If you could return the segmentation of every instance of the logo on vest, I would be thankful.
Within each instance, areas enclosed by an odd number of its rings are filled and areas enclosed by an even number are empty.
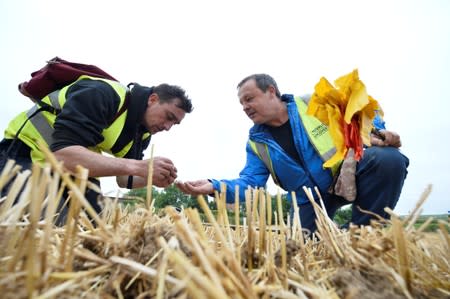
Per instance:
[[[324,124],[320,124],[320,125],[313,129],[311,133],[314,138],[317,138],[321,136],[325,133],[326,133],[328,129],[326,125]]]

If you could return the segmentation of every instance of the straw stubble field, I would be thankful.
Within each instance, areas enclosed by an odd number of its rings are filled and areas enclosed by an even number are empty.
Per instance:
[[[406,218],[400,218],[390,211],[393,220],[375,222],[369,227],[352,227],[347,231],[340,231],[317,204],[318,230],[314,237],[304,237],[298,217],[285,223],[282,213],[280,196],[274,198],[262,190],[247,191],[244,216],[237,208],[234,212],[237,223],[229,223],[224,194],[216,194],[218,213],[215,217],[203,197],[198,199],[207,220],[203,221],[198,210],[186,209],[180,212],[168,207],[161,213],[154,213],[151,196],[143,204],[132,208],[122,205],[115,199],[106,200],[102,215],[97,215],[82,194],[87,187],[87,170],[80,168],[74,179],[62,170],[62,166],[49,156],[49,167],[20,172],[11,161],[0,176],[0,189],[14,174],[19,173],[8,195],[2,199],[0,207],[0,293],[2,298],[450,298],[450,240],[447,222],[441,221],[437,233],[424,233],[428,221],[418,228],[413,225],[430,190],[426,189],[413,212]],[[64,226],[55,226],[53,222],[62,187],[69,187],[71,196],[68,219]],[[275,199],[279,208],[272,212],[272,203]],[[243,216],[246,220],[242,226],[239,221]],[[313,191],[304,189],[311,197]]]

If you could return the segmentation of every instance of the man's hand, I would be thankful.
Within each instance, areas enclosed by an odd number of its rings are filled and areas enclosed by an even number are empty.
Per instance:
[[[158,187],[164,188],[168,186],[173,183],[177,176],[177,170],[173,163],[170,159],[163,157],[153,157],[153,171],[152,184]],[[148,173],[149,163],[149,159],[144,160],[133,160],[137,162],[138,166],[137,173],[136,171],[135,176],[142,178],[141,182],[147,184]],[[137,184],[133,184],[133,188],[142,187]]]
[[[374,132],[376,132],[377,133],[372,133],[371,136],[371,144],[374,146],[390,146],[398,148],[402,146],[401,142],[400,137],[397,133],[391,131],[385,130],[379,130]]]
[[[170,159],[163,157],[153,157],[153,177],[152,179],[155,186],[164,188],[168,186],[174,182],[177,177],[177,169],[174,165]]]
[[[173,183],[177,176],[177,170],[173,163],[170,159],[163,157],[153,157],[153,171],[152,184],[158,187],[164,188],[168,186]],[[130,168],[129,173],[133,174],[133,184],[132,188],[141,188],[146,186],[148,179],[149,163],[149,159],[145,160],[124,159],[128,161],[128,165]],[[127,187],[128,175],[123,175],[121,176],[117,176],[117,182],[120,187]]]
[[[201,195],[205,195],[210,194],[214,192],[214,189],[212,183],[207,180],[199,180],[195,181],[191,181],[183,182],[179,181],[175,182],[176,186],[183,192],[190,195],[194,196]]]

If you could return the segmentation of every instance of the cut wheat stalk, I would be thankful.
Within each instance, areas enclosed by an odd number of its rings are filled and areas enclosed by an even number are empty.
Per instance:
[[[240,212],[240,202],[239,189],[239,185],[235,185],[235,200],[234,205],[235,225],[235,237],[234,241],[237,248],[236,252],[237,264],[241,265],[242,258],[241,255],[241,237]]]
[[[214,269],[214,265],[208,257],[209,256],[215,256],[215,252],[207,252],[208,247],[204,248],[199,240],[195,237],[193,233],[188,227],[186,220],[181,217],[177,217],[176,213],[173,208],[168,210],[171,216],[175,218],[175,226],[182,231],[182,236],[184,236],[184,239],[189,245],[192,249],[192,252],[198,259],[202,268],[204,269],[207,274],[208,278],[214,286],[218,291],[220,293],[226,293],[221,284],[221,280],[218,274]],[[220,228],[219,228],[217,222],[216,225],[217,232],[221,232]],[[207,206],[206,202],[202,201],[201,206]],[[222,237],[223,241],[221,242],[225,243],[224,237]],[[201,202],[200,198],[198,202]]]
[[[94,220],[98,226],[102,231],[105,235],[105,237],[110,236],[109,230],[107,228],[105,223],[101,219],[91,205],[84,196],[84,195],[75,183],[70,177],[69,173],[64,171],[61,163],[57,161],[53,154],[49,150],[45,144],[41,143],[40,148],[43,153],[55,172],[58,172],[64,182],[73,194],[73,199],[79,200],[83,207],[87,212]]]
[[[133,271],[152,277],[158,277],[158,272],[154,269],[143,265],[134,261],[120,257],[116,256],[111,256],[110,259],[111,262],[122,265],[127,267]],[[167,283],[175,284],[177,285],[181,283],[181,281],[172,276],[168,275],[164,275],[164,281],[169,282]]]
[[[21,169],[21,165],[16,165],[14,160],[9,159],[6,163],[0,175],[0,190],[2,190],[5,185],[14,177],[18,174]]]
[[[216,294],[220,298],[227,298],[225,291],[219,281],[213,281],[212,278],[205,275],[196,267],[181,253],[170,249],[165,240],[160,238],[160,242],[162,246],[165,250],[168,255],[169,260],[172,261],[174,268],[175,272],[177,272],[179,277],[184,277],[188,276],[194,284],[192,285],[186,285],[190,292],[196,292],[198,286],[201,290],[210,294]],[[217,274],[212,276],[215,277]],[[208,262],[205,264],[209,264]]]
[[[150,157],[148,165],[148,172],[147,183],[146,202],[146,206],[149,211],[151,217],[154,204],[152,197],[153,176],[153,169],[154,149],[154,145],[152,144],[151,148]]]

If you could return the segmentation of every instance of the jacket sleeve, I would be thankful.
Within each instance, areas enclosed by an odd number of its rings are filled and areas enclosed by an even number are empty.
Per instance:
[[[222,183],[226,185],[226,203],[234,203],[235,199],[235,189],[237,185],[239,188],[239,197],[241,202],[245,201],[245,192],[249,187],[254,188],[265,187],[270,173],[263,162],[253,151],[248,142],[246,148],[246,153],[247,157],[245,166],[239,174],[239,178],[228,180],[224,179],[220,180],[212,179],[210,180],[212,183],[215,190],[220,191]]]
[[[385,124],[385,122],[379,112],[377,111],[373,120],[373,124],[375,128],[379,130],[386,129]]]
[[[80,80],[68,89],[66,102],[60,114],[56,117],[53,134],[54,142],[50,146],[51,150],[54,151],[73,145],[80,145],[84,147],[95,146],[103,141],[102,131],[109,126],[112,119],[117,112],[120,102],[120,98],[113,88],[106,83],[98,80]]]

